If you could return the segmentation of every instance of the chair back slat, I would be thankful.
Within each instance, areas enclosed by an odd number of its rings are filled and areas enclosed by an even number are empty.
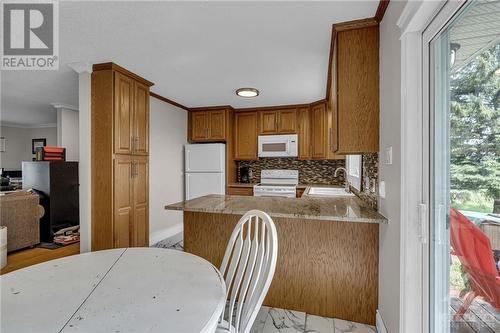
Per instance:
[[[251,245],[249,257],[245,270],[244,279],[238,295],[238,299],[241,300],[241,304],[246,304],[246,298],[248,294],[249,287],[252,276],[256,273],[254,272],[259,246],[259,225],[260,223],[257,217],[254,216],[254,234],[255,241],[251,242]],[[237,309],[235,321],[235,328],[237,332],[240,326],[242,311],[244,306],[238,306]]]
[[[252,223],[251,219],[243,225],[246,226],[247,231],[244,240],[243,250],[240,259],[238,263],[238,268],[235,277],[231,283],[228,314],[229,318],[233,318],[235,307],[237,300],[237,296],[241,288],[241,284],[243,280],[247,263],[249,258],[251,243],[250,236]]]
[[[269,215],[261,211],[253,210],[246,213],[240,220],[233,231],[226,250],[220,270],[225,279],[227,294],[227,306],[220,319],[220,325],[229,330],[233,329],[233,333],[248,333],[269,288],[275,269],[277,257],[277,234],[275,225]]]

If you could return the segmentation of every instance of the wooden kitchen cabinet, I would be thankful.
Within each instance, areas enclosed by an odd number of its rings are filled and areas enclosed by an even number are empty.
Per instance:
[[[133,135],[133,108],[134,86],[133,79],[119,73],[115,73],[115,81],[114,122],[115,137],[114,138],[114,152],[118,154],[132,154],[132,149],[134,136]]]
[[[227,140],[227,133],[226,129],[229,123],[228,116],[229,109],[196,109],[190,112],[189,111],[188,128],[188,137],[190,142],[221,142]]]
[[[190,140],[193,141],[204,140],[208,139],[208,111],[198,111],[194,112],[189,112],[189,121],[191,125],[191,129]]]
[[[273,134],[277,134],[278,132],[278,112],[275,110],[267,110],[265,111],[259,111],[259,121],[260,119],[259,133],[260,135]]]
[[[288,109],[258,110],[259,118],[259,134],[261,135],[292,134],[297,133],[297,108],[292,108]]]
[[[131,246],[145,247],[149,247],[149,185],[149,162],[147,157],[143,156],[136,156],[132,162],[132,188],[131,192],[133,193],[133,220],[131,230]]]
[[[342,154],[352,153],[351,154],[371,152],[378,152],[379,147],[379,25],[347,30],[336,30],[334,25],[333,41],[332,45],[334,49],[332,56],[331,71],[331,81],[329,99],[334,118],[333,125],[335,136],[332,146],[334,152]]]
[[[333,138],[336,134],[331,122],[331,112],[328,110],[326,101],[322,101],[311,104],[311,127],[310,125],[311,133],[311,143],[310,148],[311,152],[310,155],[312,159],[344,159],[346,156],[333,152],[332,146]]]
[[[114,202],[113,221],[114,219],[113,230],[112,247],[117,248],[130,247],[130,238],[131,234],[130,229],[131,223],[133,219],[133,192],[131,191],[132,185],[132,165],[133,163],[130,155],[118,155],[114,160]]]
[[[145,247],[149,246],[149,230],[148,226],[149,206],[148,191],[149,193],[148,180],[149,168],[148,161],[148,157],[144,156],[120,155],[116,155],[114,162],[114,184],[115,188],[114,197],[114,227],[113,244],[115,248],[130,247],[132,246]]]
[[[133,143],[132,152],[135,155],[149,155],[149,109],[150,111],[149,102],[150,99],[149,94],[149,86],[146,85],[140,82],[134,82],[134,91],[135,95],[134,102],[133,127],[133,135],[135,139]]]
[[[278,110],[278,134],[293,134],[297,132],[297,111],[295,108],[293,109]]]
[[[94,64],[91,83],[91,135],[91,164],[92,181],[91,185],[92,199],[91,203],[92,217],[92,251],[98,250],[149,245],[149,178],[149,88],[154,84],[113,63]]]
[[[114,129],[115,133],[114,140],[114,153],[119,154],[148,154],[149,146],[149,86],[136,81],[132,78],[118,72],[114,72]]]
[[[297,110],[297,119],[298,141],[299,148],[298,154],[298,158],[301,159],[306,160],[311,158],[311,134],[310,107],[302,107]]]
[[[253,187],[251,186],[245,187],[237,186],[233,186],[229,185],[227,189],[227,194],[230,195],[236,195],[249,196],[253,196]]]
[[[235,160],[254,160],[258,159],[257,136],[258,130],[257,111],[251,111],[249,112],[236,112],[234,116],[235,118],[235,142],[234,146]]]
[[[311,106],[311,155],[312,159],[325,159],[327,155],[327,140],[328,142],[327,132],[326,103],[320,103]]]
[[[226,110],[215,110],[209,112],[209,140],[226,140]]]

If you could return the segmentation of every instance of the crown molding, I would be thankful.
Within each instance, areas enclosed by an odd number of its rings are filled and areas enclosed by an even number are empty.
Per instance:
[[[160,100],[164,102],[175,106],[185,110],[188,111],[190,111],[191,110],[187,107],[179,103],[167,98],[155,93],[150,91],[150,96]]]
[[[379,23],[381,22],[387,9],[390,0],[380,0],[379,5],[375,14],[374,19]]]
[[[0,121],[0,126],[6,127],[19,128],[24,128],[28,129],[33,128],[53,128],[57,127],[57,124],[55,123],[38,124],[30,125],[2,121],[1,123]]]
[[[141,82],[149,87],[153,86],[154,84],[153,82],[149,81],[138,75],[115,63],[111,62],[106,63],[93,64],[92,67],[92,71],[110,70],[118,72],[122,74],[130,77],[136,80]]]

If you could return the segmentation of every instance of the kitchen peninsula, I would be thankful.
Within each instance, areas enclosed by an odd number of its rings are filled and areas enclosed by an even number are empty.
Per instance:
[[[339,318],[373,325],[378,301],[378,280],[379,224],[388,223],[386,219],[358,198],[354,196],[322,197],[311,197],[306,195],[301,198],[259,197],[224,195],[210,195],[166,206],[168,210],[184,210],[184,246],[186,251],[205,258],[219,268],[227,243],[235,225],[243,214],[252,209],[257,209],[267,212],[275,222],[278,234],[278,260],[274,278],[264,304],[268,306],[297,310],[317,315]]]

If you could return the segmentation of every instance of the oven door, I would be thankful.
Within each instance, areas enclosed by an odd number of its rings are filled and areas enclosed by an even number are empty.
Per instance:
[[[297,157],[298,153],[297,145],[298,137],[297,135],[273,135],[269,136],[258,136],[258,157]]]

